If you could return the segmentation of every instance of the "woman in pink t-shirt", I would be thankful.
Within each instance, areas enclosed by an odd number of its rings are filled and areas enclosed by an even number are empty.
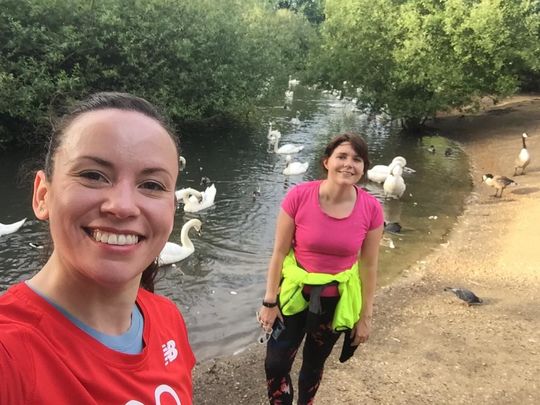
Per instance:
[[[309,308],[287,317],[282,314],[278,305],[279,286],[282,280],[282,267],[285,258],[291,249],[299,266],[309,273],[324,273],[334,275],[350,269],[358,262],[362,297],[362,308],[355,326],[347,332],[342,354],[343,361],[351,355],[358,344],[366,342],[370,334],[379,250],[379,243],[383,230],[383,215],[381,206],[375,198],[356,185],[367,171],[369,164],[367,145],[361,136],[346,132],[332,139],[324,151],[322,163],[327,173],[326,179],[299,184],[289,191],[282,204],[277,220],[274,249],[269,265],[266,292],[259,314],[261,327],[269,332],[283,322],[285,327],[276,339],[275,334],[269,338],[265,366],[270,404],[293,404],[293,392],[290,371],[297,351],[305,336],[302,367],[299,374],[298,393],[298,405],[312,403],[322,377],[324,364],[341,334],[332,329],[332,322],[337,303],[340,299],[338,289],[335,285],[319,288],[305,286],[303,292],[305,298],[320,301],[320,315],[314,318],[308,315]]]

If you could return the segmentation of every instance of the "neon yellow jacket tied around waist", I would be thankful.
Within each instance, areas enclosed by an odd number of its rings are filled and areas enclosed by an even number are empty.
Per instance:
[[[310,273],[298,266],[292,249],[285,258],[283,263],[282,274],[283,279],[280,290],[279,299],[280,308],[282,313],[287,316],[293,315],[306,309],[309,304],[302,295],[302,290],[304,285],[324,285],[335,281],[338,282],[338,289],[340,296],[333,319],[332,326],[335,331],[341,331],[354,328],[353,327],[359,319],[362,304],[361,283],[358,268],[358,261],[349,269],[336,274],[316,273]]]

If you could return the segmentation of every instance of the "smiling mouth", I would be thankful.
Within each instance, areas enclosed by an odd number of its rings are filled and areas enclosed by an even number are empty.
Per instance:
[[[119,234],[108,232],[102,230],[96,229],[91,230],[89,229],[85,229],[86,233],[95,241],[111,245],[116,245],[120,246],[129,245],[133,245],[137,244],[142,237],[138,235],[132,234]]]

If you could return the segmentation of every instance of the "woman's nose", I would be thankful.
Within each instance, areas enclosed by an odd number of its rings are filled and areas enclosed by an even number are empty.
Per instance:
[[[124,218],[138,215],[140,211],[137,201],[137,189],[125,183],[116,183],[108,190],[106,198],[102,205],[102,211],[111,214],[120,218]]]

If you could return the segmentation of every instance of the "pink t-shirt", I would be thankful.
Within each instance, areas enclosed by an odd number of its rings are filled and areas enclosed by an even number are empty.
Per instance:
[[[358,256],[367,233],[383,224],[384,220],[382,208],[377,199],[356,185],[357,199],[352,212],[348,217],[338,219],[330,216],[321,209],[319,202],[319,190],[322,180],[317,180],[300,184],[291,189],[287,194],[282,203],[282,209],[295,221],[295,233],[293,239],[293,247],[297,261],[307,272],[314,272],[335,274],[350,268],[358,260]]]

